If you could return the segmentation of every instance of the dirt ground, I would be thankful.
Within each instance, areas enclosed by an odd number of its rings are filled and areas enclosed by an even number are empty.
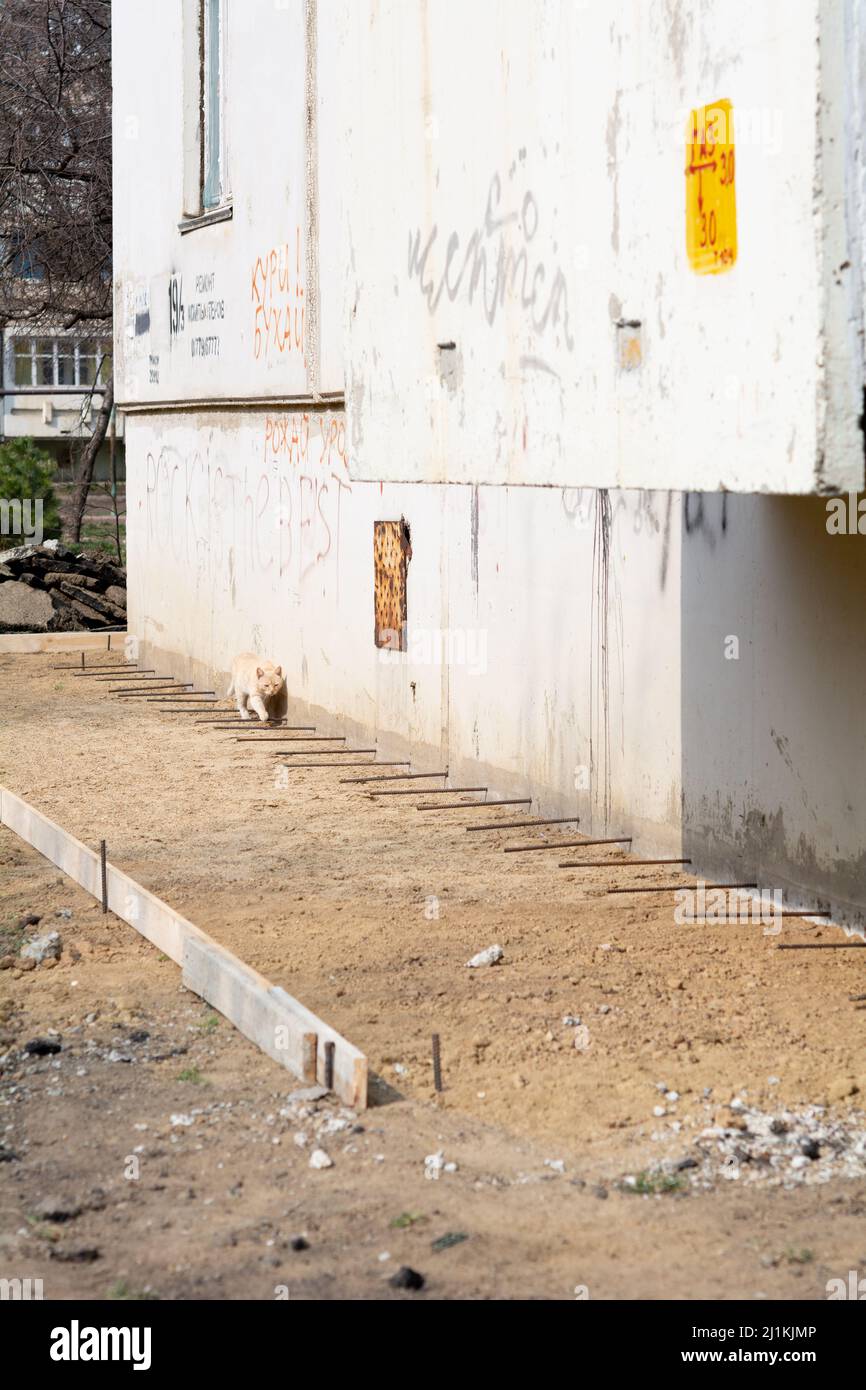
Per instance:
[[[760,925],[677,926],[670,897],[607,896],[612,870],[560,870],[561,852],[504,855],[505,844],[574,838],[571,826],[468,834],[466,824],[514,818],[513,811],[419,813],[425,794],[372,800],[338,770],[292,771],[280,782],[275,747],[305,747],[265,733],[253,744],[141,700],[115,698],[107,684],[52,669],[66,658],[0,656],[0,780],[88,843],[108,840],[109,858],[323,1017],[369,1055],[374,1106],[354,1118],[329,1101],[287,1101],[298,1085],[180,985],[178,969],[7,831],[0,831],[0,929],[15,946],[14,922],[33,911],[64,937],[57,967],[0,971],[0,1274],[44,1276],[46,1297],[272,1298],[282,1284],[293,1298],[402,1297],[386,1281],[401,1263],[425,1273],[423,1298],[569,1298],[584,1285],[592,1298],[825,1298],[826,1279],[866,1268],[866,1157],[865,958],[835,929],[788,919],[780,938],[765,937]],[[445,1091],[433,1091],[430,1035],[441,1034]],[[496,942],[505,956],[494,968],[466,969],[470,956]],[[59,1033],[60,1053],[25,1058],[25,1042]],[[439,1152],[458,1168],[427,1180],[424,1157]],[[633,869],[626,881],[672,882],[671,869]],[[327,1150],[335,1166],[319,1172],[308,1165],[313,1147]],[[803,1159],[798,1148],[818,1133],[821,1158]],[[439,1251],[432,1242],[455,1232],[469,1238]],[[813,943],[830,949],[778,951],[779,943]],[[591,855],[619,860],[615,847]]]

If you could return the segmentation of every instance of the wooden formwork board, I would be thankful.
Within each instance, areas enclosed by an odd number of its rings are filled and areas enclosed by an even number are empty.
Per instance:
[[[367,1105],[367,1061],[365,1055],[280,987],[274,985],[125,873],[108,862],[106,870],[108,908],[182,968],[183,983],[219,1011],[266,1054],[303,1081],[325,1083],[325,1044],[334,1043],[334,1091],[344,1103],[359,1111]],[[102,899],[101,856],[7,788],[0,786],[0,822],[43,855],[98,900]]]
[[[10,633],[0,634],[0,654],[18,653],[31,654],[46,652],[64,653],[68,652],[117,650],[118,654],[123,654],[126,630],[101,631],[97,630],[85,630],[76,632],[38,633]]]

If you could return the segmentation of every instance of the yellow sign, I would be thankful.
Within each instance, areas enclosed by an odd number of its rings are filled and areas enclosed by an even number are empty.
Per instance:
[[[732,106],[730,100],[722,100],[692,111],[686,146],[686,247],[691,268],[698,274],[716,274],[731,269],[737,259],[737,242],[734,135]]]

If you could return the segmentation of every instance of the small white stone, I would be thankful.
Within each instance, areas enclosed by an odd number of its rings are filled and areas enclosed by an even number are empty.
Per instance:
[[[504,956],[504,952],[501,946],[494,944],[477,954],[467,962],[467,968],[480,968],[494,965],[502,960]]]
[[[309,1162],[309,1166],[314,1169],[321,1170],[331,1168],[333,1166],[333,1161],[325,1151],[320,1149],[315,1149],[311,1155]]]
[[[425,1171],[425,1178],[429,1180],[438,1180],[439,1176],[445,1165],[443,1150],[436,1153],[426,1156],[424,1161]]]

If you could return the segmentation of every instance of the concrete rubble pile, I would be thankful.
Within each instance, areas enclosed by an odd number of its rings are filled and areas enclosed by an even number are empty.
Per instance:
[[[0,553],[0,633],[79,631],[89,629],[124,628],[126,624],[126,577],[124,569],[103,556],[76,552],[57,541],[47,541],[40,545],[28,545]]]

